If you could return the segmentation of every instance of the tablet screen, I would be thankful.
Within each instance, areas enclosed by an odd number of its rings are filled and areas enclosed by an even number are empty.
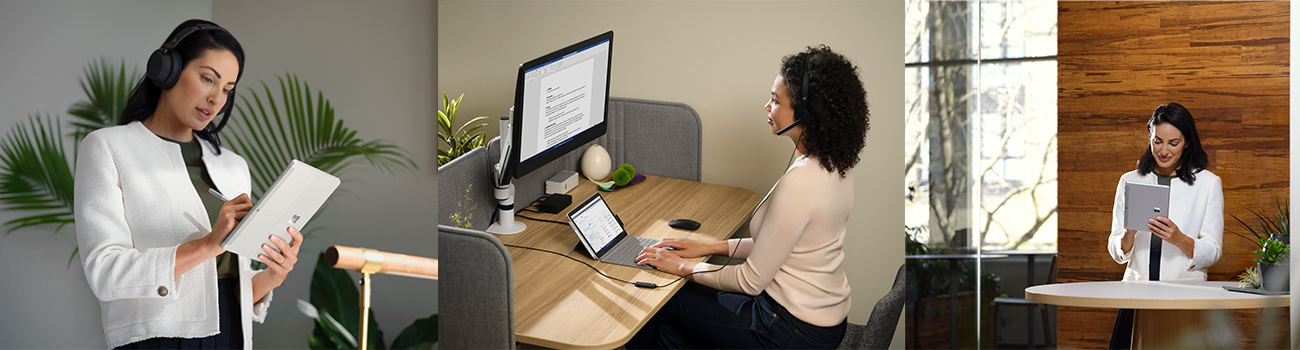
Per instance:
[[[600,196],[596,196],[570,214],[570,220],[596,252],[602,252],[624,231],[610,209]]]

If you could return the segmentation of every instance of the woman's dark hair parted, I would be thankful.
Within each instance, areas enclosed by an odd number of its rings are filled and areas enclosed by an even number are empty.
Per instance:
[[[219,50],[228,51],[234,55],[238,63],[239,69],[236,81],[240,80],[244,71],[245,56],[241,44],[229,33],[223,30],[202,30],[189,34],[176,45],[175,50],[180,54],[182,61],[182,69],[192,61],[202,56],[207,50]],[[153,82],[149,77],[145,76],[132,91],[120,118],[119,125],[125,125],[135,121],[144,121],[154,114],[163,90]],[[233,109],[235,89],[232,89],[221,111],[221,120],[216,123],[209,123],[203,130],[193,132],[196,136],[210,143],[219,155],[221,142],[217,132],[223,129]],[[208,27],[221,28],[217,24],[204,20],[192,19],[184,22],[176,27],[164,42],[169,41],[184,31],[201,24]]]
[[[1153,132],[1156,125],[1169,124],[1177,128],[1184,138],[1185,147],[1179,159],[1181,163],[1176,172],[1178,178],[1189,184],[1195,183],[1196,173],[1204,169],[1208,164],[1208,156],[1202,147],[1201,141],[1197,132],[1192,114],[1183,106],[1177,103],[1170,103],[1158,107],[1147,123],[1149,133]],[[1139,160],[1137,169],[1140,175],[1146,175],[1154,171],[1157,162],[1152,153],[1151,146],[1148,145],[1144,153]]]
[[[804,131],[800,137],[807,153],[820,159],[820,165],[829,171],[837,171],[842,177],[859,162],[859,153],[865,145],[865,136],[869,128],[869,108],[866,98],[866,93],[856,67],[845,57],[832,51],[829,47],[823,45],[816,47],[809,47],[803,52],[782,58],[780,73],[785,81],[788,95],[794,108],[804,108],[801,100],[805,67],[808,67],[808,110],[813,117],[803,121]]]

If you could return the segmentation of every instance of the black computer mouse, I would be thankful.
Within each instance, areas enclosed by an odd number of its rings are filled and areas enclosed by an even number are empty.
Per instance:
[[[692,220],[686,219],[676,219],[669,222],[669,226],[674,228],[686,230],[694,230],[698,229],[701,225],[700,223]]]

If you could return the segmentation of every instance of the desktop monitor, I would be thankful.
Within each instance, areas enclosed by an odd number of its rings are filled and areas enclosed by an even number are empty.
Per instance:
[[[606,133],[609,84],[613,39],[613,32],[609,31],[524,63],[519,67],[514,104],[511,137],[512,146],[507,166],[513,169],[513,178],[519,178],[601,136]]]

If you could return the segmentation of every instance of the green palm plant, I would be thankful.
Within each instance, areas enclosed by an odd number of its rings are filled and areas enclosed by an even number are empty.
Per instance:
[[[474,118],[462,125],[453,132],[453,128],[455,124],[457,111],[464,94],[453,100],[449,99],[448,95],[444,93],[442,110],[438,112],[438,120],[440,129],[438,134],[439,140],[448,145],[447,149],[438,149],[438,156],[439,166],[445,164],[478,147],[482,147],[486,140],[486,134],[479,130],[486,125],[480,122],[487,117],[481,116]]]
[[[255,196],[259,197],[274,181],[291,159],[297,159],[336,176],[363,161],[387,173],[418,168],[416,164],[396,146],[385,140],[365,141],[357,137],[355,131],[345,127],[342,120],[335,118],[335,111],[328,100],[319,91],[313,99],[309,84],[291,74],[279,78],[279,99],[275,98],[272,89],[263,82],[261,92],[251,88],[248,94],[243,94],[235,110],[239,115],[238,121],[231,123],[229,132],[231,148],[248,160],[251,169]]]
[[[56,224],[55,235],[65,226],[73,223],[73,175],[58,118],[47,115],[43,118],[34,114],[29,116],[27,122],[18,124],[8,131],[0,143],[0,202],[6,205],[8,210],[20,210],[35,213],[8,221],[4,224],[10,227],[5,234],[21,228],[47,224]]]
[[[1263,241],[1269,240],[1271,236],[1278,234],[1289,237],[1289,202],[1283,202],[1278,198],[1275,197],[1275,207],[1276,213],[1271,216],[1259,211],[1250,208],[1246,208],[1258,219],[1259,224],[1257,226],[1249,224],[1234,214],[1229,215],[1237,221],[1246,232],[1234,231],[1230,232],[1234,234],[1258,244],[1261,248],[1265,247]],[[1252,236],[1246,236],[1247,232]]]
[[[74,223],[73,210],[73,163],[77,144],[86,134],[96,129],[117,124],[133,83],[141,78],[137,67],[127,74],[124,58],[116,68],[109,64],[108,58],[102,57],[97,61],[91,61],[83,70],[85,75],[78,80],[87,99],[73,104],[66,112],[81,120],[68,123],[76,129],[69,135],[74,137],[71,159],[63,137],[62,122],[57,116],[30,114],[28,120],[11,128],[0,141],[0,179],[0,202],[8,210],[23,211],[32,213],[3,223],[9,227],[6,234],[21,228],[45,225],[56,225],[53,233],[57,235],[63,227]],[[69,266],[80,249],[74,248],[68,259]]]
[[[92,131],[102,128],[117,125],[126,103],[135,83],[142,79],[137,67],[133,68],[128,76],[123,58],[115,71],[109,64],[107,58],[101,57],[97,65],[93,60],[84,70],[84,77],[79,80],[83,91],[88,99],[74,103],[66,112],[77,119],[68,123],[74,127],[73,136],[79,141]]]

